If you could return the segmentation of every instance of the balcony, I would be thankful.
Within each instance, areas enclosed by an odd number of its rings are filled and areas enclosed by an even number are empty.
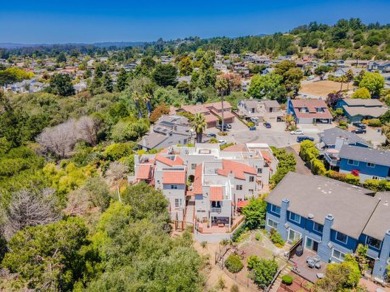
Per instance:
[[[330,166],[335,166],[333,167],[339,166],[339,163],[340,159],[339,161],[338,152],[337,154],[335,153],[329,152],[325,152],[324,155],[325,160],[328,162]]]
[[[220,208],[216,207],[212,207],[210,210],[211,213],[216,213],[220,214],[222,212],[222,208],[218,207]]]

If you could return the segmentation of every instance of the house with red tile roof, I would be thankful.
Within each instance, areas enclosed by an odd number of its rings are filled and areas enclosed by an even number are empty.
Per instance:
[[[222,152],[217,144],[197,144],[193,147],[173,147],[154,155],[135,156],[135,182],[143,181],[150,181],[155,188],[161,190],[169,202],[169,211],[174,222],[187,222],[196,225],[197,222],[206,222],[210,226],[223,227],[230,231],[235,218],[239,216],[238,212],[247,202],[251,197],[256,197],[265,190],[271,176],[276,171],[277,161],[268,145],[259,143],[250,143],[242,145],[236,145],[228,148]],[[186,203],[192,201],[191,213],[187,213]]]
[[[317,99],[289,99],[287,103],[287,114],[291,114],[294,117],[297,124],[303,124],[324,123],[331,123],[333,118],[326,104],[323,100]]]

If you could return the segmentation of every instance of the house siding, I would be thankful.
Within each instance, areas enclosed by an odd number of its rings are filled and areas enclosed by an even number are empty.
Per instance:
[[[360,181],[363,182],[367,179],[371,179],[374,175],[375,176],[379,178],[383,178],[383,179],[387,177],[389,172],[389,168],[388,166],[376,165],[372,168],[373,167],[368,167],[366,162],[359,161],[359,165],[352,165],[348,164],[348,159],[342,158],[340,158],[340,172],[345,173],[351,173],[352,170],[358,170],[360,174]]]

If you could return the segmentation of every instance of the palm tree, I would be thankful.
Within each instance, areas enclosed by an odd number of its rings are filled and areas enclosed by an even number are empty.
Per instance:
[[[196,132],[196,139],[197,143],[201,143],[202,141],[202,137],[203,133],[206,128],[207,124],[205,118],[205,116],[201,113],[196,113],[193,120],[192,124],[194,128],[195,134]]]
[[[354,75],[352,70],[350,69],[349,69],[346,74],[346,78],[348,83],[347,84],[347,92],[349,89],[349,83],[354,79]]]
[[[217,79],[215,86],[216,89],[221,96],[221,102],[222,114],[222,118],[221,131],[224,132],[224,122],[225,124],[224,115],[224,96],[228,90],[229,88],[229,83],[227,79],[222,77],[221,77]]]
[[[133,99],[135,103],[136,109],[138,112],[138,118],[142,118],[142,113],[141,109],[140,102],[142,98],[142,96],[136,91],[135,90],[132,94],[132,99]]]

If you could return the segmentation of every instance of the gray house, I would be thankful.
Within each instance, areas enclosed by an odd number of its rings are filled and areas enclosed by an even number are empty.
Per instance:
[[[138,144],[142,149],[149,150],[156,148],[165,148],[179,144],[186,144],[190,143],[193,133],[188,119],[182,116],[171,116],[165,115],[160,118],[146,135],[142,139]]]
[[[299,242],[304,249],[316,252],[323,262],[342,262],[346,254],[355,252],[359,244],[368,245],[367,257],[369,262],[369,271],[375,278],[384,279],[386,272],[386,268],[390,261],[390,210],[389,203],[390,193],[379,193],[375,195],[372,191],[321,176],[308,176],[295,173],[288,173],[267,198],[266,230],[276,229],[287,242]]]

